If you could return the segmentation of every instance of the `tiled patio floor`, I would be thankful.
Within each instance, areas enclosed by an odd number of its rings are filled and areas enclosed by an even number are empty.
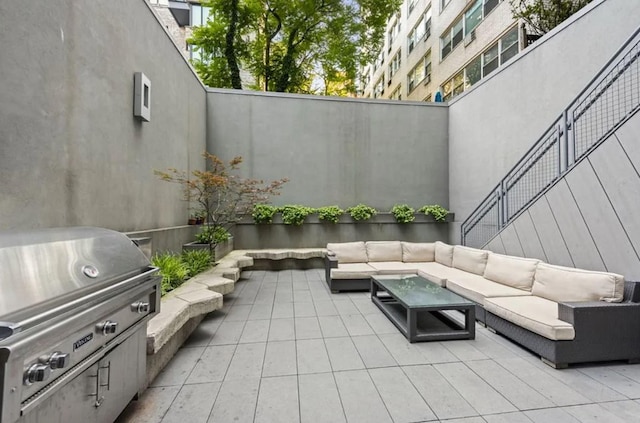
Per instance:
[[[144,394],[141,400],[131,404],[117,422],[208,423],[257,422],[361,422],[365,423],[441,421],[474,423],[523,422],[640,422],[640,365],[612,364],[573,367],[565,370],[555,370],[541,363],[537,357],[477,324],[476,340],[410,344],[371,302],[367,293],[331,294],[327,289],[321,269],[303,271],[245,272],[233,295],[226,296],[223,310],[210,314]]]

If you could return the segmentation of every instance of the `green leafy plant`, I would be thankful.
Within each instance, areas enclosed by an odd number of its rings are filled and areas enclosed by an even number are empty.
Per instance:
[[[220,226],[212,226],[208,225],[203,227],[201,232],[196,235],[196,240],[198,243],[205,244],[216,245],[220,243],[224,242],[230,239],[231,235],[224,227]]]
[[[520,19],[524,21],[529,29],[535,34],[542,35],[548,32],[592,1],[593,0],[510,0],[511,11],[514,19]]]
[[[392,207],[390,212],[395,218],[398,223],[409,223],[415,220],[415,210],[411,207],[406,204],[397,204]]]
[[[257,204],[253,207],[252,216],[256,224],[268,224],[272,223],[273,217],[278,210],[278,208],[274,206],[265,204]]]
[[[302,225],[302,224],[308,215],[313,213],[315,209],[309,207],[298,205],[284,205],[286,206],[279,207],[278,210],[282,215],[283,223],[287,225]]]
[[[319,219],[325,221],[333,223],[338,223],[340,216],[344,215],[344,210],[339,207],[334,205],[335,206],[327,206],[318,208],[317,211]]]
[[[376,210],[369,206],[362,204],[358,204],[358,205],[348,208],[346,211],[354,220],[359,221],[367,220],[371,218],[377,214]]]
[[[152,257],[152,265],[158,267],[161,277],[162,275],[161,287],[162,295],[166,294],[181,285],[189,275],[189,270],[182,260],[181,256],[172,254],[173,253],[168,253],[157,254]]]
[[[183,251],[181,258],[183,262],[187,268],[189,276],[192,277],[210,268],[212,259],[210,252],[207,250],[189,250],[187,251]]]
[[[425,205],[417,211],[423,213],[426,215],[430,215],[437,221],[444,222],[449,212],[448,210],[439,205]]]

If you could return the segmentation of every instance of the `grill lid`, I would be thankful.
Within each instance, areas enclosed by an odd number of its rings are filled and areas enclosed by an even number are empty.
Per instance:
[[[0,231],[0,322],[5,331],[10,325],[36,312],[34,308],[50,307],[96,290],[122,279],[141,273],[149,268],[149,261],[131,240],[124,234],[106,229],[90,227],[74,227],[20,231]]]

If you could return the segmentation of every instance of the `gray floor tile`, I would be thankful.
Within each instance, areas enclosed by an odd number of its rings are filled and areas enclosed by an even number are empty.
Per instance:
[[[519,412],[514,412],[510,413],[498,414],[491,415],[487,415],[483,416],[484,420],[488,423],[532,423],[532,420],[527,417],[525,413]]]
[[[376,335],[368,335],[364,336],[353,337],[352,339],[361,358],[367,368],[397,366],[396,362]]]
[[[310,302],[294,302],[294,313],[295,317],[315,317],[316,313],[313,302],[309,301]]]
[[[272,315],[272,319],[287,318],[294,318],[294,307],[292,302],[275,302],[273,308]]]
[[[591,401],[596,402],[614,401],[627,399],[625,396],[611,389],[576,369],[571,368],[562,370],[557,370],[543,364],[536,360],[536,364],[544,371],[567,385]]]
[[[354,304],[362,315],[367,315],[371,314],[375,315],[379,315],[380,311],[378,307],[371,301],[370,297],[363,299],[358,299],[352,300]]]
[[[346,337],[344,338],[329,338],[324,340],[333,371],[364,369],[365,367],[351,338]]]
[[[631,379],[636,382],[640,383],[640,364],[628,364],[626,365],[611,366],[610,369]]]
[[[640,405],[638,402],[630,400],[625,401],[621,401],[600,403],[599,405],[606,410],[610,412],[620,418],[629,423],[636,423],[640,422]]]
[[[465,364],[481,378],[490,385],[519,410],[546,408],[552,407],[556,405],[532,388],[524,382],[516,377],[492,360],[482,360],[480,361],[470,361]]]
[[[297,376],[267,377],[261,380],[254,423],[297,423],[300,421],[299,410]]]
[[[331,373],[320,373],[316,374],[300,375],[298,379],[301,423],[346,423],[344,413],[333,374]]]
[[[599,423],[603,422],[612,423],[626,423],[626,420],[619,417],[608,411],[604,408],[597,404],[589,404],[587,405],[565,407],[564,410],[582,423]]]
[[[359,314],[359,311],[353,302],[347,297],[342,298],[333,300],[335,307],[340,315],[350,315]]]
[[[418,347],[408,342],[404,336],[398,333],[390,334],[378,335],[380,339],[399,365],[412,365],[427,364],[427,360]]]
[[[525,411],[524,414],[531,420],[535,423],[579,423],[579,420],[578,420],[570,414],[566,412],[563,408],[552,408],[548,409],[534,410]]]
[[[399,333],[398,329],[390,322],[388,318],[379,311],[378,314],[368,314],[363,316],[369,325],[374,331],[377,334],[395,334]]]
[[[459,340],[455,341],[449,341],[442,344],[453,354],[461,361],[482,360],[488,358],[487,356],[480,351],[474,346],[475,340]]]
[[[162,423],[206,423],[208,419],[221,385],[221,383],[218,382],[214,383],[209,383],[193,385],[184,385],[162,420]]]
[[[293,297],[294,303],[308,303],[312,302],[312,298],[311,294],[309,290],[296,290],[294,289],[293,293]]]
[[[252,343],[248,344],[238,344],[235,352],[225,377],[225,380],[232,380],[258,378],[261,376],[266,344],[264,343]]]
[[[275,285],[266,285],[268,286],[263,285],[263,286],[260,290],[256,296],[254,301],[254,305],[272,305],[274,302],[276,289]],[[258,317],[261,318],[263,317]]]
[[[591,401],[578,392],[554,377],[550,375],[542,369],[533,365],[528,361],[521,358],[512,358],[510,359],[500,359],[496,362],[509,371],[518,378],[526,383],[555,404],[561,406],[584,404]]]
[[[459,361],[459,358],[452,354],[450,350],[445,347],[446,342],[421,342],[413,344],[413,346],[420,351],[428,364],[442,363]]]
[[[635,399],[640,398],[640,383],[612,370],[611,367],[605,366],[599,366],[595,367],[582,368],[580,371],[608,387],[624,395],[629,398]]]
[[[328,372],[332,371],[324,341],[321,339],[314,339],[312,340],[300,340],[296,341],[297,362],[298,366],[298,373],[301,374]]]
[[[494,359],[518,358],[519,356],[510,349],[507,348],[503,345],[495,341],[496,335],[492,333],[490,337],[482,333],[480,325],[476,324],[476,338],[474,341],[474,347],[488,357]]]
[[[434,367],[466,400],[470,404],[481,414],[506,413],[504,412],[518,411],[513,405],[473,372],[464,363],[446,363],[442,364],[435,364]]]
[[[196,365],[199,359],[202,355],[206,347],[195,347],[193,348],[180,348],[173,358],[151,383],[152,387],[182,385],[188,377]]]
[[[446,420],[442,420],[442,422],[451,423],[486,423],[486,419],[485,421],[484,418],[480,417],[467,417],[465,418],[459,418]]]
[[[282,302],[291,303],[293,302],[293,291],[290,289],[277,289],[274,301],[276,303]]]
[[[369,423],[374,422],[378,423],[393,422],[383,403],[369,375],[365,369],[358,371],[335,372],[334,375],[345,414],[349,423]]]
[[[116,423],[160,423],[172,403],[177,396],[180,390],[180,386],[173,386],[169,387],[152,387],[147,389],[138,401],[132,401],[116,421]]]
[[[428,406],[407,377],[399,367],[391,367],[387,368],[370,369],[369,374],[373,381],[387,409],[395,423],[405,423],[435,420],[436,416]]]
[[[248,320],[259,320],[270,319],[272,314],[273,304],[269,303],[270,304],[253,304],[250,314],[249,312]]]
[[[320,328],[317,317],[305,317],[301,318],[294,318],[295,327],[296,339],[314,339],[321,338],[322,336]]]
[[[214,345],[237,344],[241,336],[246,322],[244,321],[226,321],[226,318],[221,324],[215,334],[210,343],[210,345]]]
[[[374,332],[363,317],[362,315],[359,314],[355,315],[341,315],[342,319],[345,326],[351,337],[352,336],[370,335],[374,334]]]
[[[254,302],[258,292],[258,287],[252,284],[248,284],[237,296],[234,302],[234,306],[247,305],[252,305]]]
[[[318,316],[323,316],[338,315],[338,312],[335,306],[333,301],[329,300],[322,300],[320,301],[315,301],[314,303],[317,315]]]
[[[284,341],[280,342],[271,342],[267,343],[265,357],[262,372],[262,377],[293,375],[297,374],[296,346],[295,341]]]
[[[217,330],[223,321],[224,317],[220,312],[216,311],[206,316],[185,342],[184,341],[183,347],[207,346],[213,338]]]
[[[223,380],[236,348],[236,345],[225,345],[221,346],[213,346],[207,347],[189,376],[186,381],[187,384],[197,384],[211,382],[220,382]]]
[[[478,416],[478,413],[447,380],[430,365],[422,366],[410,366],[402,367],[402,369],[424,399],[439,419],[450,419],[474,416]]]
[[[333,316],[319,316],[318,319],[321,329],[322,334],[324,338],[341,337],[350,336],[340,316],[335,315]]]
[[[268,339],[269,342],[274,341],[295,340],[295,331],[294,320],[291,318],[286,318],[284,319],[272,319],[269,330]]]
[[[255,410],[258,394],[260,378],[249,379],[233,380],[223,382],[217,397],[209,419],[207,423],[227,423],[231,422],[238,423],[254,423]]]
[[[250,320],[246,322],[246,323],[239,342],[240,343],[266,342],[268,338],[270,320]]]

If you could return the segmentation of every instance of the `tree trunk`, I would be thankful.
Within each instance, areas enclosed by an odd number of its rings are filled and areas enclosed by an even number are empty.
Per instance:
[[[235,89],[242,89],[242,84],[240,76],[240,72],[237,60],[235,48],[235,39],[238,21],[238,12],[239,0],[230,0],[230,21],[226,36],[225,56],[229,67],[232,86]]]
[[[295,45],[295,39],[299,30],[296,29],[291,32],[288,39],[286,52],[282,60],[282,70],[277,82],[275,91],[280,92],[285,92],[289,86],[290,82],[291,72],[293,68],[294,61]]]

